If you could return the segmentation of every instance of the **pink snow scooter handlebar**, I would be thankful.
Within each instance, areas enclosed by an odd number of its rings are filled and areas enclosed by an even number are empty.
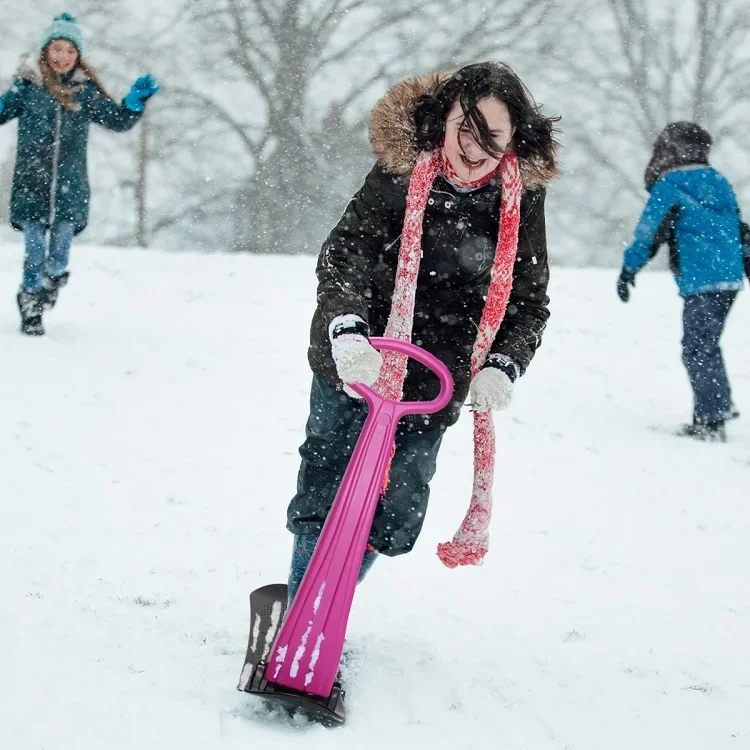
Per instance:
[[[384,398],[371,388],[361,383],[349,386],[369,404],[368,415],[304,577],[294,600],[291,604],[269,655],[264,675],[271,691],[288,690],[330,701],[343,649],[346,628],[359,572],[390,459],[398,422],[404,415],[435,413],[449,404],[453,391],[453,380],[447,367],[435,357],[419,347],[404,341],[387,338],[370,338],[372,346],[408,355],[429,368],[440,379],[441,391],[436,399],[426,402],[398,402]]]

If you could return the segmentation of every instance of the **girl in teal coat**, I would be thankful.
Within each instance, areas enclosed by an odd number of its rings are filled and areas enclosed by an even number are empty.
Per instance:
[[[88,222],[90,195],[87,171],[88,127],[93,122],[119,133],[132,128],[142,116],[146,99],[160,91],[150,74],[137,80],[121,104],[111,98],[95,72],[83,58],[83,39],[80,27],[72,16],[64,14],[55,18],[42,36],[39,56],[23,58],[10,89],[0,97],[0,125],[18,117],[18,143],[10,209],[11,226],[24,232],[25,248],[23,280],[17,296],[22,332],[32,335],[43,335],[42,310],[54,306],[59,289],[68,281],[67,265],[73,237],[84,229]]]

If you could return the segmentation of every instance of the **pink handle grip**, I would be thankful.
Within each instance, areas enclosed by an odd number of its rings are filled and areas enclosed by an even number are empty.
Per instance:
[[[420,347],[412,343],[396,339],[381,337],[373,337],[369,339],[373,347],[398,352],[416,360],[430,369],[440,380],[441,390],[437,398],[430,401],[392,402],[397,404],[394,410],[397,420],[408,414],[430,414],[441,410],[449,404],[453,391],[453,379],[447,366],[436,357]],[[371,405],[387,400],[371,388],[361,383],[355,383],[348,386]]]

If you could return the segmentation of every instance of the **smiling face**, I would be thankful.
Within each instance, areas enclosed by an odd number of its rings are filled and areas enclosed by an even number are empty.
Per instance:
[[[60,75],[63,75],[71,71],[76,66],[79,56],[78,50],[72,42],[64,39],[56,39],[51,41],[47,48],[47,60],[52,70]]]
[[[505,103],[494,97],[490,97],[479,100],[476,107],[482,114],[486,122],[498,154],[492,155],[483,150],[472,131],[470,124],[464,114],[459,101],[455,102],[447,118],[444,146],[445,155],[460,179],[469,182],[479,180],[495,170],[500,162],[499,154],[505,151],[515,131],[512,125],[508,108]]]

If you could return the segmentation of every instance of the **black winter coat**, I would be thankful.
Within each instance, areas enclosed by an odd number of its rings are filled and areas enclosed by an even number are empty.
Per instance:
[[[448,366],[456,383],[451,404],[436,415],[408,417],[406,429],[431,429],[455,423],[469,390],[471,355],[490,280],[490,273],[498,237],[501,193],[497,179],[474,192],[460,193],[439,175],[434,182],[424,217],[422,244],[423,252],[417,286],[412,341],[436,356]],[[371,336],[383,335],[391,305],[409,178],[392,174],[376,164],[323,245],[317,267],[319,302],[312,321],[309,361],[315,375],[332,385],[339,385],[327,331],[332,318],[353,312],[368,322]],[[490,352],[511,356],[523,374],[538,347],[549,315],[547,289],[549,275],[544,210],[546,188],[526,189],[522,195],[517,259],[508,310]],[[437,397],[440,382],[423,367],[410,359],[404,390],[404,400],[427,400]]]

